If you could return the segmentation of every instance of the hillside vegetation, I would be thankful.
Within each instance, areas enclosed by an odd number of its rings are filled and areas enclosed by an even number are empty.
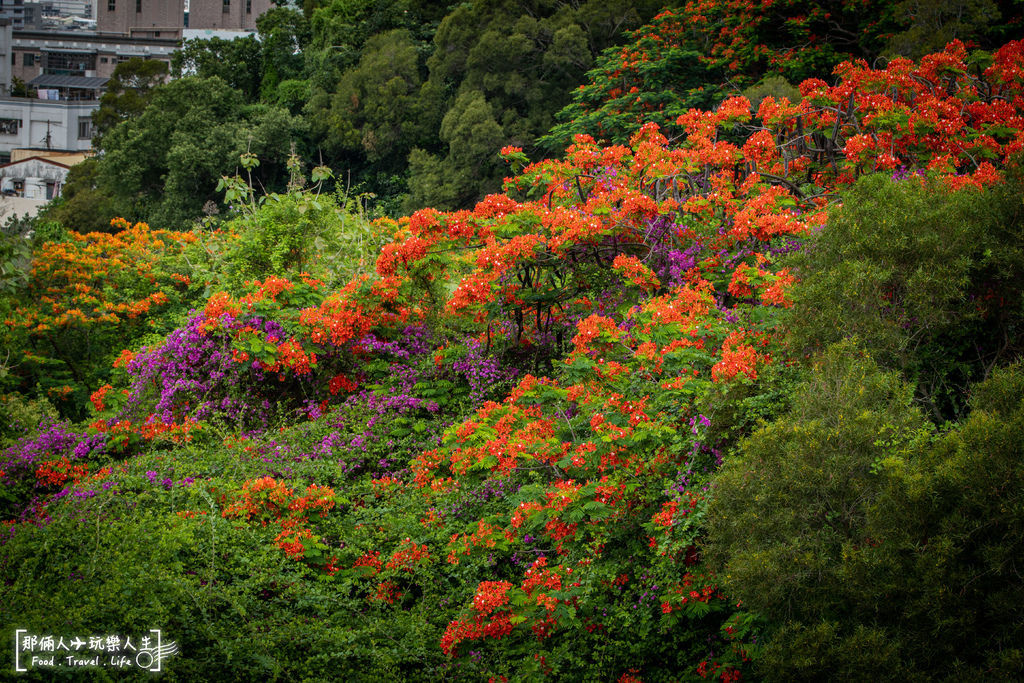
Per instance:
[[[909,26],[894,3],[872,24],[877,3],[853,3],[838,25],[860,27],[847,45],[818,30],[836,23],[830,4],[790,0],[757,13],[744,2],[707,2],[662,12],[541,3],[525,20],[515,4],[465,3],[441,18],[414,3],[393,17],[366,3],[319,3],[275,12],[308,41],[365,30],[364,51],[303,52],[342,73],[334,94],[296,78],[296,57],[264,34],[262,76],[238,108],[203,70],[231,65],[187,50],[201,73],[154,88],[150,107],[104,132],[97,179],[120,157],[124,174],[165,189],[133,188],[132,208],[103,231],[70,232],[76,197],[36,222],[34,238],[4,238],[0,277],[0,440],[1,608],[6,629],[67,636],[161,630],[180,650],[163,663],[169,680],[688,680],[1011,680],[1024,674],[1024,586],[1017,566],[1024,550],[1024,333],[1024,46],[975,16],[971,47],[958,39],[916,59],[891,55]],[[274,162],[239,132],[275,118],[300,128],[312,120],[256,100],[310,87],[340,148],[373,138],[365,176],[400,166],[360,107],[384,71],[383,54],[419,88],[452,102],[439,128],[449,147],[414,150],[417,98],[390,109],[394,153],[408,155],[408,196],[437,206],[390,216],[330,163],[307,169],[279,135]],[[575,96],[561,79],[530,78],[508,102],[547,101],[545,87],[564,93],[564,114],[518,111],[488,89],[513,88],[514,57],[550,70],[576,45],[583,69],[616,35],[620,14],[649,22],[603,53]],[[200,200],[214,202],[200,221],[174,200],[175,172],[192,168],[175,149],[188,137],[205,154],[223,140],[240,172],[210,164]],[[168,167],[133,165],[125,143],[151,135],[169,142]],[[158,116],[159,102],[196,89],[188,112]],[[522,47],[531,30],[552,39],[542,56]],[[84,197],[123,201],[98,182]],[[869,49],[892,56],[875,64],[856,58]],[[437,46],[420,69],[427,32]],[[543,144],[559,151],[537,161]],[[9,647],[0,666],[15,668]]]

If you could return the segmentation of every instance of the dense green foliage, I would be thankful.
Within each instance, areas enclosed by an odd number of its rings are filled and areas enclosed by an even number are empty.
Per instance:
[[[148,106],[153,89],[167,78],[168,68],[164,62],[134,57],[118,64],[115,68],[100,102],[100,107],[93,116],[94,132],[94,145],[101,145],[103,135],[122,121],[140,115]]]
[[[149,104],[142,114],[116,127],[104,137],[99,175],[100,186],[109,191],[117,206],[125,208],[130,216],[146,216],[162,225],[181,227],[200,214],[205,203],[218,199],[215,189],[219,178],[234,171],[240,154],[249,152],[265,160],[263,168],[267,184],[271,184],[275,177],[286,177],[284,163],[290,151],[290,143],[301,131],[303,123],[281,108],[262,104],[246,105],[236,92],[216,76],[205,78],[192,76],[174,80],[155,91]]]
[[[996,372],[976,389],[970,417],[946,433],[938,435],[911,404],[912,390],[891,373],[883,373],[852,343],[831,346],[794,394],[791,412],[750,437],[717,477],[709,512],[708,554],[730,593],[765,620],[767,637],[760,655],[760,670],[769,680],[800,680],[888,678],[951,680],[1016,677],[1022,663],[1022,586],[1012,567],[1021,550],[1023,516],[1014,502],[1024,493],[1024,471],[1020,458],[1024,421],[1024,375],[1019,364]]]
[[[992,368],[1020,354],[1024,321],[1024,208],[1020,203],[1021,180],[980,193],[974,189],[952,194],[914,181],[894,183],[881,176],[866,179],[844,196],[843,209],[837,210],[812,247],[794,260],[798,270],[805,274],[790,326],[795,347],[807,353],[853,336],[870,345],[874,357],[883,367],[900,371],[915,388],[923,409],[937,422],[957,417],[966,405],[968,385],[988,375]]]
[[[1011,576],[1013,558],[1019,551],[1021,516],[1014,503],[1024,492],[1021,432],[1024,404],[1022,365],[1000,367],[1021,356],[1018,333],[1022,311],[1022,231],[1019,180],[984,192],[943,193],[928,183],[875,176],[858,182],[809,248],[796,259],[804,275],[788,325],[794,344],[815,354],[791,400],[790,412],[745,440],[717,477],[709,511],[708,555],[730,592],[765,620],[767,636],[759,664],[766,679],[889,678],[960,680],[1015,677],[1022,662],[1021,583]]]

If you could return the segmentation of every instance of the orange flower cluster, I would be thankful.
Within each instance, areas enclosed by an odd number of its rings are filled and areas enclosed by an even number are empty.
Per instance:
[[[328,296],[319,306],[302,309],[298,320],[313,343],[340,347],[360,339],[374,327],[406,323],[414,312],[403,306],[395,305],[399,298],[399,289],[404,281],[396,276],[374,281],[364,275],[354,280],[335,294]]]
[[[389,604],[393,604],[402,597],[404,593],[399,590],[399,586],[393,582],[389,581],[384,581],[379,584],[374,592],[369,596],[369,600],[381,602]]]
[[[366,553],[356,560],[353,565],[353,568],[358,567],[367,567],[371,570],[373,575],[380,572],[383,568],[383,563],[379,558],[380,550]]]
[[[219,325],[218,318],[225,314],[236,316],[240,314],[241,309],[227,292],[217,292],[208,299],[204,307],[204,314],[207,319],[206,330],[216,329]]]
[[[754,347],[742,343],[745,336],[742,332],[734,332],[728,336],[722,347],[722,358],[712,369],[712,376],[715,381],[727,381],[733,378],[738,374],[743,374],[752,380],[757,378],[756,364],[758,360],[758,355]]]
[[[705,499],[703,494],[686,491],[681,494],[681,500],[667,501],[663,503],[660,511],[651,517],[652,524],[656,527],[663,527],[666,535],[671,533],[674,526],[683,518],[695,511]]]
[[[251,286],[255,290],[242,298],[242,302],[246,304],[251,304],[258,301],[268,300],[272,302],[276,302],[279,295],[284,292],[288,292],[294,290],[295,284],[285,278],[277,276],[271,276],[262,282],[258,281],[246,282],[245,284]]]
[[[513,587],[509,581],[483,581],[478,584],[477,590],[471,604],[473,609],[481,615],[489,614],[509,603],[508,591]]]
[[[308,375],[317,362],[317,355],[313,353],[307,353],[294,339],[289,339],[278,345],[276,350],[277,356],[277,361],[273,363],[260,363],[263,369],[272,372],[279,372],[286,368],[291,370],[294,375]]]
[[[511,609],[512,593],[524,598],[524,605],[543,607],[542,615],[535,618],[529,628],[540,641],[549,637],[559,625],[553,612],[560,605],[574,606],[578,603],[575,597],[560,597],[565,588],[575,588],[580,586],[580,582],[569,582],[574,569],[560,565],[552,568],[547,568],[547,558],[540,557],[526,569],[521,586],[515,587],[510,581],[481,581],[469,606],[473,612],[472,618],[450,622],[441,640],[442,651],[450,655],[454,653],[461,642],[481,639],[489,637],[499,639],[511,633],[514,628],[514,622],[524,622],[524,617],[513,615]]]
[[[134,359],[135,353],[127,349],[123,349],[113,363],[113,368],[127,368],[128,364]]]
[[[159,439],[165,439],[175,444],[186,443],[192,440],[192,432],[201,428],[201,424],[186,417],[180,423],[172,422],[168,423],[154,414],[150,414],[143,423],[134,423],[130,420],[119,420],[110,425],[106,420],[97,420],[90,424],[90,428],[99,433],[104,433],[108,435],[108,445],[125,449],[136,439],[152,442]]]
[[[105,409],[104,398],[108,391],[113,388],[111,384],[105,384],[90,395],[90,401],[97,412],[101,412]]]
[[[660,281],[651,269],[643,264],[634,256],[620,254],[615,257],[612,265],[614,270],[619,273],[629,282],[646,291],[652,292],[658,289],[661,285]]]
[[[474,547],[489,548],[494,548],[501,537],[499,529],[481,519],[477,521],[477,530],[469,534],[452,534],[448,544],[450,550],[447,556],[447,563],[455,565],[459,564],[458,554],[469,555]]]
[[[469,640],[477,640],[488,637],[496,639],[500,639],[513,631],[513,626],[510,620],[510,615],[506,612],[500,612],[488,620],[481,614],[470,620],[450,622],[441,638],[440,643],[441,650],[447,655],[453,655],[461,642]]]
[[[331,379],[328,385],[328,390],[331,395],[335,395],[343,390],[347,392],[354,392],[358,388],[358,384],[347,377],[343,374],[338,374]]]
[[[398,549],[393,553],[386,566],[389,569],[398,569],[408,572],[412,572],[417,564],[430,562],[431,557],[427,545],[425,544],[418,546],[407,537]]]
[[[35,248],[23,305],[16,308],[3,322],[12,331],[27,335],[36,351],[34,361],[57,360],[72,366],[81,365],[83,357],[104,355],[109,352],[108,337],[118,337],[115,343],[131,337],[154,311],[181,297],[174,274],[159,269],[162,259],[179,253],[196,238],[189,233],[150,230],[144,223],[131,225],[121,219],[115,219],[114,224],[123,230],[118,233],[69,233],[62,241],[45,243]]]
[[[69,479],[74,485],[88,476],[88,465],[72,465],[66,456],[56,460],[44,461],[36,468],[35,476],[39,486],[63,486]]]
[[[536,560],[525,572],[521,588],[530,598],[536,596],[537,603],[545,605],[549,611],[553,611],[556,601],[548,597],[547,591],[558,591],[562,589],[562,573],[567,570],[560,566],[547,569],[547,558],[541,557]]]
[[[726,597],[716,586],[704,583],[701,579],[690,572],[685,572],[681,580],[668,588],[668,598],[662,603],[662,612],[667,614],[675,610],[684,609],[699,603],[709,603],[714,600],[719,601],[725,601]]]
[[[234,518],[258,522],[265,527],[269,525],[278,527],[279,531],[273,542],[292,560],[303,560],[306,549],[304,538],[311,544],[317,540],[308,525],[310,512],[318,512],[323,518],[335,505],[333,489],[315,484],[307,486],[303,495],[298,495],[284,483],[268,476],[244,482],[241,490],[234,495],[234,499],[225,506],[222,512],[223,518]],[[333,559],[329,564],[333,566]]]

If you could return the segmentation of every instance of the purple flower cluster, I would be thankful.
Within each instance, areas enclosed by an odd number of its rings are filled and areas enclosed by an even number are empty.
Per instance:
[[[266,375],[257,362],[246,364],[236,362],[232,357],[230,336],[220,331],[206,331],[206,316],[199,312],[192,316],[184,326],[171,332],[162,344],[152,349],[145,349],[129,362],[127,368],[131,381],[129,396],[121,414],[122,418],[135,420],[148,419],[151,414],[165,423],[176,422],[186,415],[195,420],[214,418],[231,424],[267,426],[267,418],[272,406],[259,388]],[[225,313],[218,318],[222,330],[231,331],[247,326],[263,331],[268,339],[280,339],[285,335],[279,323],[254,317],[242,320]]]
[[[49,460],[64,457],[74,460],[80,460],[94,453],[101,453],[105,444],[105,437],[101,435],[89,435],[85,432],[73,431],[67,423],[54,423],[41,425],[38,435],[24,437],[0,453],[0,469],[5,473],[4,478],[8,481],[31,479],[39,463]]]
[[[126,366],[132,379],[132,390],[125,408],[125,413],[130,415],[140,411],[144,414],[155,413],[166,423],[173,422],[183,414],[195,413],[200,417],[211,409],[213,388],[226,380],[235,370],[226,337],[207,333],[203,330],[204,315],[194,315],[185,326],[170,333],[162,345],[139,354]],[[233,326],[236,322],[223,315],[222,325]],[[150,406],[154,389],[157,393],[155,403]]]
[[[174,482],[171,477],[162,477],[158,482],[159,473],[155,471],[148,471],[145,473],[150,483],[155,484],[167,490],[173,489]]]
[[[481,404],[485,398],[493,394],[494,389],[515,378],[518,374],[518,370],[511,367],[503,367],[497,358],[485,354],[484,344],[472,338],[467,338],[464,343],[466,350],[466,355],[452,364],[452,368],[463,375],[468,381],[470,388],[470,401],[474,404]]]
[[[382,340],[372,333],[367,335],[359,342],[364,349],[374,352],[378,356],[388,355],[401,360],[409,360],[419,356],[425,356],[433,349],[433,338],[429,330],[425,326],[419,325],[417,326],[409,326],[403,329],[398,339],[391,341]]]
[[[698,244],[694,244],[684,250],[673,249],[668,252],[667,259],[667,267],[666,271],[667,275],[664,279],[672,286],[682,286],[685,274],[697,264],[697,260],[702,247]]]
[[[912,170],[911,168],[904,166],[900,166],[894,170],[891,176],[891,180],[899,182],[914,177],[925,177],[926,173],[923,169]]]

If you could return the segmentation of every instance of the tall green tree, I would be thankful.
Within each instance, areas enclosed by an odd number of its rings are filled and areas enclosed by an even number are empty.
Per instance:
[[[183,226],[200,215],[205,202],[220,200],[215,190],[220,176],[234,172],[240,153],[251,152],[267,163],[261,165],[264,175],[256,180],[267,186],[274,186],[275,174],[281,174],[292,141],[300,139],[304,129],[301,122],[280,108],[267,105],[245,105],[243,93],[231,88],[220,78],[191,76],[175,80],[156,89],[149,105],[139,116],[116,127],[105,137],[99,169],[99,182],[126,211],[131,218],[144,218],[163,228]]]
[[[553,123],[553,113],[567,100],[573,87],[579,84],[597,53],[619,38],[621,31],[649,18],[654,8],[650,3],[604,2],[567,3],[557,2],[523,2],[515,0],[489,0],[460,6],[442,20],[434,39],[436,48],[428,63],[431,79],[453,94],[461,89],[479,90],[496,109],[496,118],[510,136],[526,138],[518,142],[529,142]]]
[[[409,158],[410,172],[408,210],[428,205],[446,209],[455,209],[470,203],[484,194],[496,190],[500,184],[503,167],[497,153],[505,139],[505,133],[495,118],[494,109],[479,90],[466,90],[459,95],[451,109],[445,114],[440,131],[441,141],[448,147],[446,156],[432,155],[421,149],[414,149]]]
[[[364,47],[373,36],[399,29],[406,30],[423,53],[429,52],[431,41],[438,25],[452,4],[414,0],[315,0],[304,3],[304,12],[310,23],[311,39],[309,48],[306,52],[307,72],[313,83],[314,90],[327,94],[332,92],[343,72],[358,63]]]
[[[230,88],[240,91],[248,101],[259,101],[264,74],[264,45],[252,35],[230,40],[216,37],[205,39],[188,40],[172,55],[171,72],[174,77],[197,76],[201,78],[218,77]]]
[[[939,51],[948,43],[956,39],[975,42],[979,39],[988,46],[993,43],[992,38],[1001,33],[1012,17],[1002,17],[998,4],[992,0],[903,0],[894,6],[894,20],[904,29],[891,35],[886,46],[889,52],[914,59]]]
[[[762,649],[757,655],[764,677],[770,680],[997,680],[1018,678],[1024,661],[1024,583],[1014,563],[1024,549],[1024,467],[1019,456],[1024,448],[1024,346],[1019,342],[1024,299],[1024,250],[1019,170],[1011,169],[1009,181],[997,187],[956,192],[917,177],[896,182],[882,175],[861,179],[795,264],[803,280],[793,293],[796,304],[785,322],[796,354],[812,358],[791,398],[789,411],[742,442],[713,481],[705,554],[727,591],[763,620]]]
[[[873,355],[884,368],[899,371],[916,389],[917,399],[936,423],[959,417],[966,405],[969,385],[1023,351],[1024,311],[1020,292],[1024,290],[1024,211],[1019,199],[1021,188],[1020,172],[1012,169],[1009,183],[982,191],[970,188],[957,192],[917,179],[895,182],[883,175],[864,178],[844,196],[842,208],[834,212],[812,247],[793,260],[802,277],[789,327],[796,352],[812,353],[842,339],[857,337],[870,343]]]
[[[299,10],[288,7],[274,7],[257,18],[257,27],[262,47],[263,62],[261,76],[260,91],[262,100],[287,106],[297,112],[308,96],[297,102],[294,93],[301,83],[308,90],[305,74],[305,60],[303,54],[311,38],[309,22]]]
[[[436,110],[422,106],[421,91],[422,79],[417,47],[408,31],[399,29],[374,36],[367,42],[358,64],[344,73],[332,98],[332,105],[328,113],[329,141],[335,149],[364,154],[369,163],[397,170],[412,148],[428,141],[440,118]]]
[[[391,184],[408,165],[410,177],[408,209],[430,204],[449,206],[469,202],[499,188],[501,174],[497,169],[497,152],[507,143],[527,148],[554,123],[553,113],[568,101],[569,91],[580,82],[596,54],[621,36],[622,31],[651,17],[659,6],[650,2],[587,2],[492,0],[447,6],[408,0],[391,4],[375,0],[335,0],[306,4],[312,35],[307,57],[311,101],[306,108],[317,142],[332,155],[331,163]],[[486,161],[478,153],[466,154],[465,146],[480,146],[484,141],[452,141],[452,130],[480,125],[484,119],[494,122],[485,126],[489,148]],[[476,123],[459,125],[469,110]],[[462,158],[472,165],[445,169]],[[394,99],[391,108],[377,104],[386,98]],[[427,177],[414,179],[422,171]]]
[[[168,63],[159,60],[145,59],[134,57],[117,64],[100,100],[100,106],[93,114],[93,145],[100,146],[103,135],[120,122],[139,115],[148,104],[154,88],[166,80],[169,73]]]
[[[595,55],[621,36],[621,32],[651,17],[656,8],[652,3],[604,2],[522,2],[518,0],[490,0],[458,6],[442,20],[434,37],[434,49],[427,63],[430,74],[422,92],[442,97],[446,111],[438,137],[441,144],[436,154],[424,148],[410,158],[410,201],[407,208],[436,204],[446,206],[464,204],[500,188],[501,174],[495,157],[502,146],[509,144],[533,150],[537,139],[554,125],[554,114],[568,101],[573,88],[581,82]],[[457,138],[473,128],[483,136],[471,142]],[[485,145],[489,146],[486,160],[483,153]]]

